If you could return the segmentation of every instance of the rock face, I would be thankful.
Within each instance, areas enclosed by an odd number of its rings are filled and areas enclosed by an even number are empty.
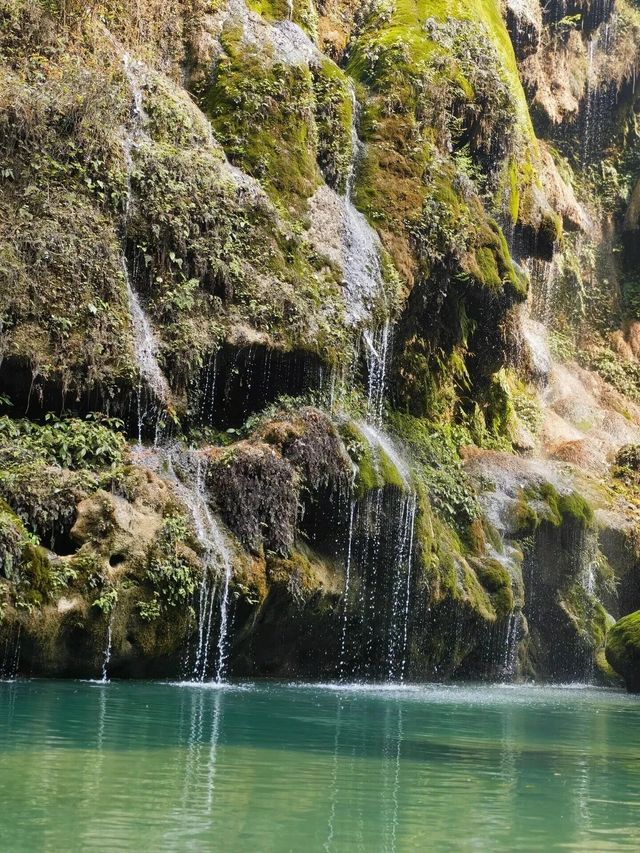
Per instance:
[[[509,0],[506,4],[506,21],[516,56],[520,61],[535,53],[539,48],[543,25],[541,8],[537,0]]]
[[[640,607],[640,490],[634,449],[640,441],[637,127],[640,12],[633,4],[521,0],[411,4],[193,0],[84,3],[5,0],[0,11],[0,635],[0,673],[224,678],[228,674],[380,679],[472,677],[611,678],[603,653],[610,623]],[[627,678],[623,655],[606,655]]]
[[[634,693],[640,693],[640,612],[636,611],[619,620],[610,630],[607,639],[606,654],[608,662],[615,670],[623,676],[628,690]]]

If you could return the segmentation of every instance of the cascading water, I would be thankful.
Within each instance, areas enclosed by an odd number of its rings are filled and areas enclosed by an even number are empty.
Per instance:
[[[152,392],[157,400],[164,404],[168,404],[171,396],[168,383],[158,363],[158,345],[150,321],[141,304],[138,296],[131,285],[126,264],[123,258],[123,268],[126,282],[130,314],[134,336],[134,351],[139,373],[141,378]],[[142,409],[142,387],[138,388],[138,438],[142,442],[142,436],[144,415]]]
[[[106,644],[102,667],[101,682],[105,684],[109,682],[108,671],[112,655],[113,641],[112,632],[113,618],[115,610],[115,606],[112,606],[107,628],[107,633]]]
[[[368,417],[379,426],[382,422],[387,375],[387,367],[391,346],[391,337],[390,324],[387,320],[381,328],[372,334],[367,329],[363,333],[365,345],[365,355],[368,371],[368,392],[367,399]]]
[[[126,284],[129,308],[134,338],[134,352],[141,381],[145,383],[157,402],[165,409],[170,403],[171,393],[168,382],[159,365],[158,356],[159,347],[150,321],[131,282],[126,258],[123,253],[122,266]],[[133,151],[147,138],[144,128],[147,118],[144,110],[142,92],[131,60],[128,54],[124,54],[122,61],[124,71],[128,81],[133,103],[131,114],[133,126],[127,130],[122,145],[126,169],[126,194],[124,210],[124,234],[134,199],[132,187],[133,159]],[[142,407],[142,387],[138,387],[138,438],[142,441],[143,422],[145,414]]]
[[[309,210],[311,225],[309,235],[311,240],[323,254],[332,259],[342,270],[343,283],[347,321],[357,330],[374,327],[374,317],[386,312],[387,297],[385,283],[380,260],[382,248],[379,237],[362,212],[358,210],[353,201],[353,195],[358,164],[362,156],[363,146],[358,136],[358,104],[351,88],[352,111],[351,134],[351,157],[345,180],[344,192],[341,194],[323,184],[309,201]]]
[[[417,498],[410,485],[410,473],[408,467],[388,437],[376,426],[368,422],[360,422],[356,426],[368,443],[377,466],[383,454],[396,470],[403,485],[391,488],[381,487],[369,490],[361,500],[350,500],[346,552],[346,566],[340,650],[339,675],[341,680],[351,677],[385,678],[389,681],[403,681],[407,667],[411,598],[413,575],[412,569]]]
[[[401,477],[402,489],[379,488],[368,491],[363,499],[349,501],[339,671],[341,681],[348,675],[383,676],[390,680],[404,679],[408,646],[413,542],[417,500],[411,488],[409,468],[382,429],[384,403],[392,339],[391,323],[388,317],[381,323],[375,324],[372,311],[376,308],[387,311],[384,282],[380,264],[380,244],[376,234],[352,201],[356,173],[363,146],[358,137],[358,105],[351,87],[352,109],[351,140],[352,154],[342,199],[342,259],[350,320],[361,331],[367,374],[367,420],[356,425],[369,445],[375,460],[384,454]],[[350,630],[355,631],[363,644],[359,654],[349,647]]]
[[[15,679],[19,668],[21,644],[21,626],[18,624],[15,636],[7,638],[0,663],[0,680],[11,680]]]
[[[617,16],[609,20],[613,10],[613,3],[605,2],[594,2],[590,9],[590,25],[594,29],[587,45],[587,65],[582,134],[582,166],[592,163],[603,147],[604,127],[612,115],[617,96],[615,88],[610,85],[602,84],[600,71],[603,61],[610,53],[616,41]]]
[[[505,631],[504,654],[502,665],[502,671],[501,675],[503,680],[510,681],[514,678],[516,673],[517,655],[519,642],[522,617],[521,613],[517,611],[512,611],[509,615]]]
[[[208,506],[205,488],[206,466],[199,454],[188,454],[180,468],[181,478],[176,474],[175,465],[179,463],[175,451],[166,449],[156,452],[164,464],[164,470],[176,493],[189,510],[198,540],[203,550],[204,571],[199,594],[197,642],[194,661],[190,673],[194,681],[204,682],[212,676],[217,684],[225,679],[228,650],[229,618],[229,591],[232,574],[232,560],[221,527]],[[216,598],[219,600],[218,616],[219,626],[213,671],[210,660]]]
[[[349,599],[351,578],[351,566],[354,524],[356,505],[355,500],[350,501],[349,521],[347,539],[347,552],[345,572],[345,585],[343,595],[343,607],[342,624],[341,641],[339,665],[339,676],[342,681],[345,676],[345,658],[348,618]]]
[[[556,308],[558,273],[557,265],[555,260],[547,261],[537,258],[531,258],[524,264],[531,281],[531,315],[533,319],[549,327],[552,322]]]
[[[399,570],[394,573],[391,621],[389,632],[389,643],[387,659],[389,681],[404,680],[406,666],[412,572],[412,559],[417,501],[414,493],[403,495],[400,516],[400,534],[397,541],[395,559],[396,566],[405,568],[404,578]]]

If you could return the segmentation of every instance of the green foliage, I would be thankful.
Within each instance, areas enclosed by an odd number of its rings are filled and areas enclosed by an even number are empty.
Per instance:
[[[628,444],[621,447],[616,454],[615,464],[621,468],[625,468],[635,472],[640,472],[640,445],[634,444]]]
[[[92,602],[92,606],[99,610],[103,615],[107,616],[111,614],[117,604],[118,598],[118,590],[114,587],[108,587],[102,591],[100,596]]]
[[[416,474],[425,485],[431,505],[441,518],[457,530],[464,530],[481,514],[475,492],[463,469],[457,449],[464,442],[455,430],[441,427],[403,413],[390,412],[390,422],[393,430],[408,447]]]
[[[521,382],[516,380],[511,387],[511,402],[517,419],[528,429],[533,436],[537,435],[541,427],[543,419],[543,414],[538,396],[534,391],[530,389]]]
[[[567,29],[573,29],[578,27],[582,21],[582,14],[578,13],[577,14],[567,15],[558,21],[555,25],[558,29],[566,28]]]
[[[151,622],[159,618],[161,614],[161,607],[158,598],[154,598],[150,601],[140,601],[137,606],[140,617],[143,621]]]
[[[312,67],[314,94],[315,94],[314,111],[318,141],[317,160],[327,183],[342,194],[346,188],[346,182],[352,156],[351,126],[353,118],[353,107],[346,75],[332,62],[325,60],[320,65]]]
[[[608,347],[603,346],[593,350],[578,352],[578,359],[580,363],[598,373],[617,390],[634,401],[640,402],[640,363],[624,359]]]
[[[59,418],[51,413],[46,415],[44,425],[27,420],[14,420],[4,416],[0,418],[0,458],[5,466],[15,462],[31,462],[38,461],[71,469],[101,469],[121,463],[126,449],[126,442],[121,430],[124,424],[120,420],[96,414],[88,415],[84,420],[72,417]]]
[[[150,557],[147,573],[147,579],[153,588],[155,604],[148,606],[145,612],[149,614],[157,608],[161,610],[180,606],[190,601],[197,587],[198,569],[189,553],[185,541],[191,538],[190,529],[184,516],[175,514],[165,518]]]
[[[576,348],[574,342],[570,336],[558,330],[550,330],[548,334],[548,341],[550,352],[555,359],[562,362],[573,360],[576,356]]]

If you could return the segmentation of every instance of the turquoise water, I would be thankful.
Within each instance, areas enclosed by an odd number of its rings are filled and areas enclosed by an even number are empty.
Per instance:
[[[602,851],[640,850],[640,702],[621,693],[586,688],[500,687],[395,687],[345,688],[264,683],[217,688],[153,683],[110,683],[31,681],[0,684],[0,848],[5,851],[151,850],[279,851],[548,850]]]

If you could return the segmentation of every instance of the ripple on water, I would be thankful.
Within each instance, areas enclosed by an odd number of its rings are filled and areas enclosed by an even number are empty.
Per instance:
[[[3,849],[14,851],[131,849],[296,851],[533,850],[545,849],[635,851],[640,849],[640,704],[627,694],[587,686],[252,683],[107,683],[27,681],[0,685],[0,835]]]

